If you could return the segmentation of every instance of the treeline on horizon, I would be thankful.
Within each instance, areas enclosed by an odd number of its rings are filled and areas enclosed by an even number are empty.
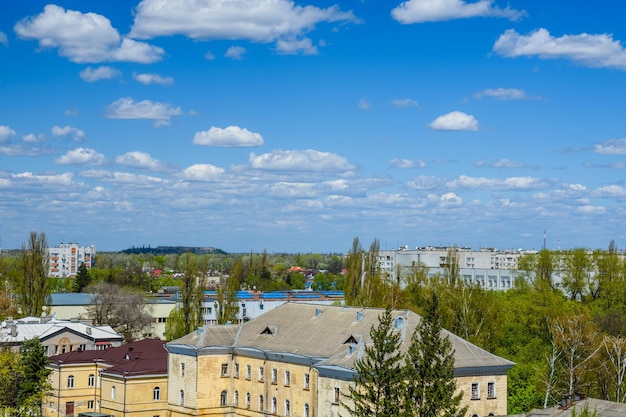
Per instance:
[[[218,248],[210,247],[199,247],[177,246],[158,246],[154,249],[149,245],[147,246],[143,245],[140,247],[133,246],[130,248],[119,251],[119,253],[132,254],[140,255],[141,254],[164,255],[181,255],[187,253],[198,255],[215,254],[227,255],[228,253]]]

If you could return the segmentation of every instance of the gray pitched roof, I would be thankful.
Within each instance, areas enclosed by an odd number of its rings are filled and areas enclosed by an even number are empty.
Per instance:
[[[372,327],[378,323],[378,319],[383,310],[357,307],[325,306],[289,302],[239,326],[209,326],[167,344],[169,350],[193,350],[195,354],[202,354],[203,351],[216,349],[246,351],[250,354],[261,352],[266,354],[289,356],[293,359],[308,360],[321,366],[352,370],[355,362],[358,358],[360,349],[350,342],[371,343],[369,334]],[[451,333],[444,330],[443,334],[449,336],[455,351],[455,369],[457,373],[477,374],[483,372],[506,372],[514,363],[494,355],[470,343]],[[402,334],[402,349],[406,350],[410,343],[411,335],[421,319],[416,313],[406,310],[394,310],[393,316]]]

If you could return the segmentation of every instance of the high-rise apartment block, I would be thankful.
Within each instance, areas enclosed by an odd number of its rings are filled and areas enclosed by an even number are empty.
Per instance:
[[[76,243],[62,243],[57,247],[48,247],[49,261],[49,267],[48,276],[61,278],[66,277],[75,277],[82,262],[88,270],[94,265],[96,250],[94,245],[87,247],[81,247]]]

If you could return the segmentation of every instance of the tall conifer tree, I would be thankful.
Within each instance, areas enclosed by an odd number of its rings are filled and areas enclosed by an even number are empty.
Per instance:
[[[363,417],[388,417],[404,415],[401,408],[403,403],[402,398],[404,394],[403,386],[402,355],[400,351],[401,337],[401,332],[395,329],[393,320],[392,311],[388,308],[379,318],[379,326],[373,326],[369,333],[373,343],[365,347],[364,356],[356,362],[355,386],[350,388],[348,398],[352,401],[352,405],[344,403],[344,407],[348,409],[351,415]]]
[[[450,339],[441,335],[441,324],[440,303],[437,295],[433,294],[428,301],[426,313],[417,327],[412,337],[412,342],[406,354],[405,378],[407,385],[405,401],[406,415],[421,417],[460,417],[466,415],[467,407],[461,408],[460,403],[463,393],[455,394],[456,386],[454,375],[454,352]]]

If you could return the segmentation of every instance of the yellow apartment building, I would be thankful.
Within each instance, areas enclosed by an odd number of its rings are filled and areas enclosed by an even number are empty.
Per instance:
[[[53,391],[44,404],[44,417],[73,417],[81,413],[100,413],[111,416],[165,417],[167,408],[167,352],[164,348],[165,341],[153,339],[146,339],[121,346],[100,351],[74,351],[50,357],[49,367],[52,371],[49,378]]]
[[[356,307],[324,306],[295,303],[287,303],[242,325],[220,326],[207,326],[165,345],[168,352],[168,417],[195,416],[235,416],[258,417],[270,415],[277,416],[320,417],[348,415],[341,403],[347,400],[344,395],[354,383],[355,364],[370,340],[370,329],[377,324],[382,310]],[[514,363],[489,353],[451,333],[443,331],[451,340],[455,353],[455,376],[458,390],[463,392],[463,404],[468,406],[468,417],[482,417],[507,415],[507,371]],[[395,325],[401,334],[405,350],[421,317],[411,311],[399,310],[393,312]]]

